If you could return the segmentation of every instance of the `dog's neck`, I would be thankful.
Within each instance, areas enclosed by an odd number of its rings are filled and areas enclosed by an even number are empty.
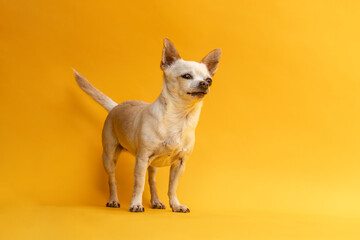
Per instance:
[[[165,84],[161,93],[152,105],[153,105],[153,112],[161,119],[163,119],[170,123],[179,124],[184,124],[189,123],[191,127],[195,128],[198,122],[199,117],[203,102],[202,100],[197,101],[193,100],[193,101],[176,96],[170,93]]]

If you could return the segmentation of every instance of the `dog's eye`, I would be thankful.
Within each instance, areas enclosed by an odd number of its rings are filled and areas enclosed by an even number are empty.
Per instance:
[[[185,74],[181,76],[182,78],[187,79],[192,79],[192,75],[188,74]]]
[[[211,78],[207,78],[205,81],[209,84],[210,87],[212,83],[212,79]]]

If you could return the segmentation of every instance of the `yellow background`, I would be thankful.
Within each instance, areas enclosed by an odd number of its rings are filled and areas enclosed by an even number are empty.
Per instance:
[[[360,150],[360,1],[274,1],[196,1],[192,0],[172,1],[20,1],[0,0],[0,98],[1,106],[0,129],[1,138],[0,157],[0,239],[7,239],[105,239],[109,238],[132,239],[185,239],[360,239]],[[108,198],[107,178],[102,166],[101,129],[107,113],[79,89],[75,82],[71,68],[72,66],[85,76],[99,89],[118,102],[131,99],[151,102],[158,96],[162,85],[162,74],[159,66],[164,36],[171,39],[185,60],[199,60],[214,48],[222,48],[223,54],[210,95],[206,97],[196,134],[195,149],[178,189],[179,200],[190,207],[191,214],[175,214],[170,211],[167,198],[168,168],[160,169],[157,179],[160,197],[167,205],[166,211],[149,209],[149,190],[147,184],[144,195],[145,213],[135,214],[127,212],[131,198],[133,157],[126,153],[121,154],[117,169],[117,176],[121,209],[104,208]]]

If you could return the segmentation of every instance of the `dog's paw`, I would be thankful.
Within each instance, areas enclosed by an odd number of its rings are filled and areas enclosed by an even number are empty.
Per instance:
[[[120,208],[120,203],[117,201],[109,201],[106,205],[106,207],[116,208]]]
[[[187,206],[183,205],[178,205],[174,206],[171,206],[173,212],[188,213],[190,213],[190,210]]]
[[[130,212],[143,212],[145,211],[143,206],[138,204],[130,206]]]
[[[165,204],[164,204],[159,200],[155,201],[151,201],[151,207],[154,209],[163,209],[167,208],[165,206]]]

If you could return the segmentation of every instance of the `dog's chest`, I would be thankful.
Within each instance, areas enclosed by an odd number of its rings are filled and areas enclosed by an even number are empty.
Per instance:
[[[186,126],[180,127],[174,126],[162,135],[160,142],[154,151],[155,153],[151,161],[150,165],[156,167],[170,166],[172,164],[177,160],[181,160],[189,154],[192,147],[192,143],[193,133]]]

